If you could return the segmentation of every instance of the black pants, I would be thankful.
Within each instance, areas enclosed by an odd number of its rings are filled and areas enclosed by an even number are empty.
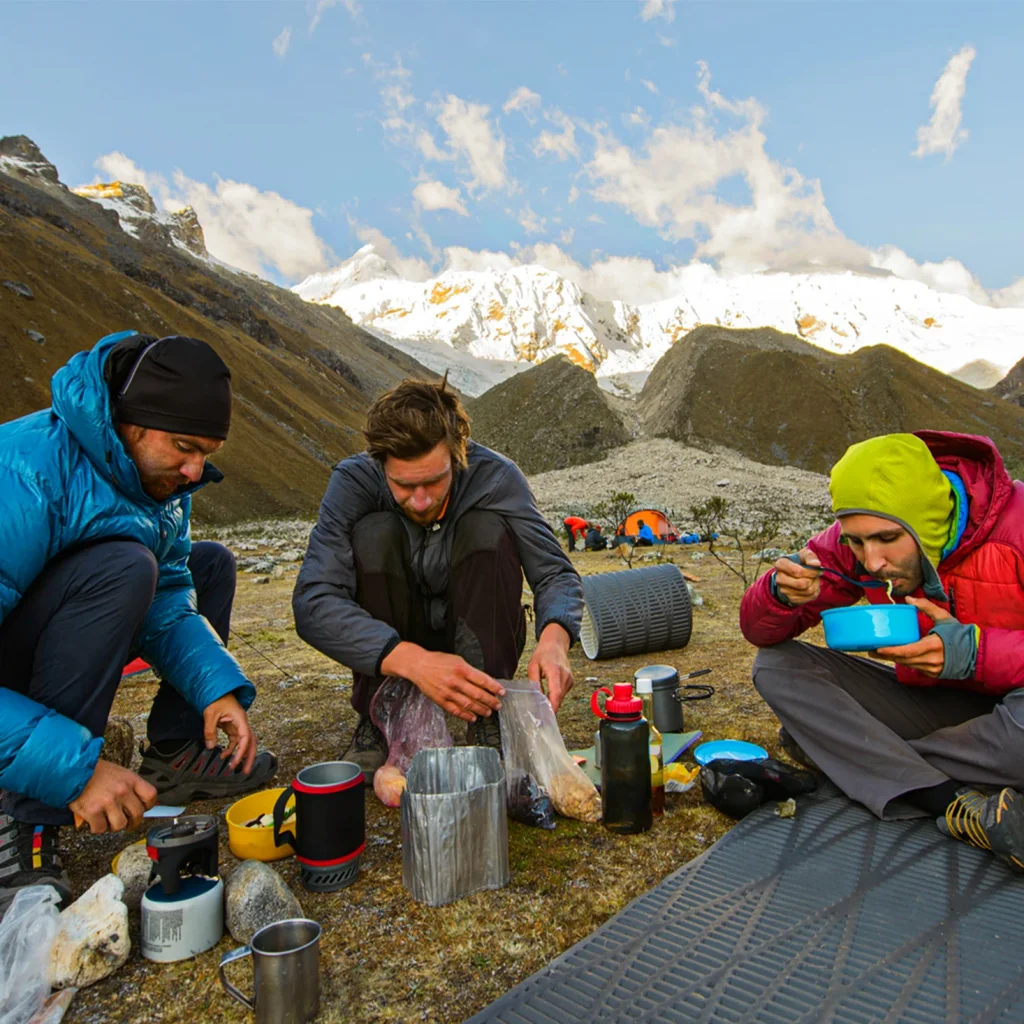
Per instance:
[[[123,540],[102,541],[50,561],[0,628],[0,685],[23,694],[86,727],[95,736],[102,736],[124,667],[135,654],[134,642],[155,594],[158,572],[154,555],[140,543]],[[235,558],[228,549],[212,541],[194,543],[188,565],[195,584],[199,610],[226,644],[235,589]],[[203,717],[168,683],[162,680],[148,718],[149,742],[203,738]],[[71,814],[22,795],[0,790],[0,810],[33,824],[63,824],[71,822]]]
[[[430,596],[421,591],[412,570],[407,530],[396,512],[373,513],[356,523],[353,536],[357,576],[357,602],[375,618],[395,627],[403,641],[413,642],[431,651],[454,653],[495,679],[512,680],[525,644],[525,617],[522,601],[523,572],[513,532],[501,515],[484,511],[470,511],[455,524],[448,591],[443,597],[447,607],[444,629],[432,629],[429,611]],[[382,677],[354,673],[352,707],[365,715]]]

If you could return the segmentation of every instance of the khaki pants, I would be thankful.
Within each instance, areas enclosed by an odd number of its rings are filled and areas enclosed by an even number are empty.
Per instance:
[[[912,791],[937,785],[951,779],[971,786],[1024,788],[1024,690],[1012,691],[1001,698],[943,686],[913,687],[898,683],[893,669],[886,664],[796,641],[789,641],[759,650],[753,668],[753,684],[794,739],[837,787],[884,820],[923,816],[925,812],[898,798]]]

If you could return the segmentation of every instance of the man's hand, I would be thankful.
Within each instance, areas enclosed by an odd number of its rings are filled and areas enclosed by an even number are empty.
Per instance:
[[[539,685],[543,676],[547,686],[547,695],[553,709],[557,714],[562,701],[574,684],[574,678],[568,660],[570,641],[569,635],[563,627],[556,623],[549,623],[542,632],[535,650],[527,669],[528,678]]]
[[[110,831],[119,831],[142,822],[145,811],[156,803],[157,791],[153,786],[131,771],[100,758],[96,764],[92,776],[78,797],[68,806],[76,818],[76,822],[85,821],[93,834],[100,834]]]
[[[820,595],[822,573],[813,567],[820,567],[820,561],[810,548],[804,548],[799,553],[801,561],[806,564],[801,565],[789,558],[780,558],[774,564],[776,588],[779,594],[793,606],[800,606],[816,599]]]
[[[207,706],[203,712],[205,745],[207,749],[213,749],[218,743],[218,727],[224,731],[228,738],[228,744],[221,755],[222,760],[231,757],[230,768],[235,769],[243,763],[243,771],[247,774],[252,771],[257,751],[257,738],[252,730],[245,711],[233,694],[227,694]]]
[[[879,648],[873,654],[878,657],[915,670],[930,677],[938,678],[945,664],[945,649],[943,641],[937,633],[929,633],[913,644]],[[936,622],[951,619],[953,615],[924,598],[907,597],[905,602],[922,611]]]
[[[468,722],[474,722],[479,717],[486,717],[501,708],[500,698],[506,691],[489,675],[474,668],[462,658],[456,655],[428,651],[412,643],[402,642],[397,645],[380,664],[382,672],[407,679],[419,688],[427,697],[444,710]]]

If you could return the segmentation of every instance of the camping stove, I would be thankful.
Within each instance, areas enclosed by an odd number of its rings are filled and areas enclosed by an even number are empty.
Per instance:
[[[187,958],[214,946],[223,936],[223,883],[218,876],[218,824],[212,814],[178,817],[172,823],[151,829],[147,835],[147,852],[154,862],[151,872],[151,885],[143,897],[141,907],[142,953],[148,959],[161,962],[173,962]]]

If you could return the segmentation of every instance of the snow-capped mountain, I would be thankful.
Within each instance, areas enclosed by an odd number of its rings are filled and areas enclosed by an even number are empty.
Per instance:
[[[685,333],[703,322],[738,328],[769,326],[798,335],[832,353],[848,353],[866,345],[884,343],[946,373],[973,360],[986,360],[1005,371],[1024,356],[1024,308],[988,308],[956,294],[939,292],[923,284],[893,276],[840,272],[748,274],[728,278],[706,264],[691,264],[682,272],[678,297],[642,305],[596,299],[559,274],[533,264],[500,271],[449,271],[427,281],[404,280],[370,244],[331,272],[313,275],[293,289],[306,300],[340,306],[354,321],[411,354],[435,370],[451,367],[453,376],[470,394],[560,352],[597,375],[601,384],[615,390],[636,391],[659,358]]]

